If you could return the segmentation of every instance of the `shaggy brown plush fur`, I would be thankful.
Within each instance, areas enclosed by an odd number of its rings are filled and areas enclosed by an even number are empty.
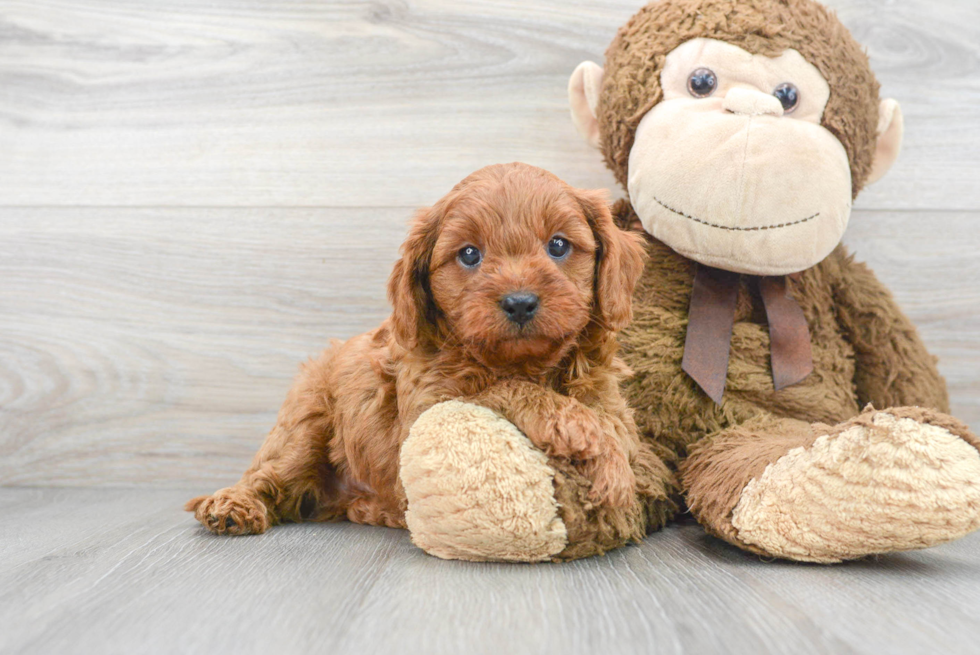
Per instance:
[[[648,4],[621,28],[606,52],[602,90],[597,110],[602,148],[608,165],[623,186],[627,184],[627,164],[636,128],[643,116],[661,100],[660,75],[667,54],[681,44],[694,38],[710,38],[728,42],[754,54],[775,56],[792,47],[821,72],[832,90],[821,124],[839,139],[846,149],[851,166],[853,195],[857,196],[871,169],[878,121],[879,87],[862,48],[833,14],[820,4],[806,0],[673,0]]]
[[[778,392],[773,391],[769,358],[769,340],[764,308],[756,286],[744,278],[739,289],[724,404],[716,406],[681,369],[695,263],[648,237],[648,261],[634,296],[634,321],[619,334],[624,358],[636,374],[624,385],[630,403],[637,409],[636,419],[642,433],[650,435],[681,458],[689,445],[707,436],[765,413],[832,425],[857,415],[868,402],[879,408],[916,405],[949,411],[945,384],[911,322],[897,307],[891,294],[864,264],[855,262],[842,245],[817,266],[789,278],[790,291],[805,313],[811,334],[814,373],[800,383]],[[628,227],[634,218],[627,201],[619,201],[615,208],[619,223]]]
[[[731,520],[731,515],[748,483],[762,474],[767,466],[775,462],[793,448],[808,448],[819,436],[806,422],[793,419],[780,419],[770,416],[760,416],[741,425],[723,431],[714,438],[703,440],[691,448],[692,454],[681,467],[688,505],[692,512],[701,517],[707,530],[717,536],[760,555],[765,552],[740,540]]]
[[[836,424],[858,415],[860,406],[870,403],[898,417],[907,417],[943,427],[977,447],[977,439],[965,426],[944,414],[900,406],[912,405],[949,411],[945,383],[911,322],[901,313],[890,293],[863,264],[856,263],[842,245],[822,263],[790,279],[792,294],[803,310],[811,331],[814,371],[805,381],[777,392],[772,388],[767,327],[757,287],[744,280],[739,293],[724,403],[720,407],[710,400],[681,369],[689,300],[694,271],[694,264],[650,237],[648,264],[634,296],[634,322],[620,334],[623,357],[636,374],[623,386],[642,434],[660,449],[658,454],[669,463],[683,466],[688,505],[710,532],[752,551],[732,536],[726,512],[730,512],[742,487],[778,457],[794,447],[807,446],[815,437],[807,423]],[[746,434],[761,440],[768,455],[752,454],[752,465],[743,469],[726,456],[724,473],[732,494],[704,494],[694,480],[712,464],[711,456]],[[635,219],[624,200],[617,207],[621,224],[629,226]],[[775,423],[778,427],[760,431],[760,426]],[[753,443],[738,447],[753,451]],[[776,417],[799,419],[788,423]]]
[[[628,371],[616,357],[615,332],[631,319],[630,297],[642,268],[640,237],[616,229],[602,194],[572,189],[547,172],[523,164],[485,168],[469,177],[432,208],[419,211],[388,284],[393,316],[376,330],[330,347],[319,359],[304,366],[279,415],[279,420],[238,485],[190,501],[187,506],[207,528],[219,534],[260,533],[280,521],[348,519],[355,522],[405,527],[406,499],[399,478],[399,448],[421,412],[444,400],[460,398],[494,409],[518,427],[549,456],[557,472],[556,491],[571,538],[564,559],[643,536],[651,518],[661,519],[669,505],[662,481],[671,475],[649,447],[641,448],[635,424],[618,387]],[[507,319],[501,306],[502,295],[518,291],[535,293],[541,301],[532,321],[521,327]],[[547,243],[557,233],[573,244],[569,255],[559,261],[546,254]],[[467,245],[480,247],[483,263],[467,269],[456,256]]]
[[[686,490],[689,507],[709,531],[736,544],[726,520],[713,509],[733,507],[738,497],[705,496],[693,481],[713,462],[707,443],[714,440],[737,440],[744,434],[773,436],[775,430],[760,430],[759,426],[781,424],[782,436],[765,444],[766,456],[752,454],[752,466],[728,468],[722,475],[730,481],[733,495],[769,463],[792,448],[813,443],[809,423],[834,425],[855,417],[866,403],[889,411],[901,418],[914,411],[901,406],[920,406],[946,412],[949,406],[945,383],[912,324],[895,303],[893,297],[864,264],[856,263],[843,246],[818,265],[790,278],[791,292],[805,314],[811,332],[814,372],[802,382],[777,392],[772,387],[766,314],[756,285],[744,278],[739,291],[724,403],[717,406],[681,368],[695,264],[648,236],[648,263],[634,295],[634,322],[619,334],[623,358],[635,374],[623,385],[641,433],[656,448],[659,456],[673,467],[683,467],[685,486],[672,486],[675,495]],[[945,428],[971,442],[977,438],[953,418],[933,412],[925,422],[935,424],[941,415]],[[615,207],[618,222],[626,228],[636,221],[627,201],[620,201]],[[785,417],[798,429],[786,431]],[[725,458],[726,467],[736,461]],[[670,487],[673,478],[663,480]]]
[[[811,336],[813,371],[804,381],[776,392],[773,387],[768,326],[756,279],[743,276],[737,300],[724,400],[717,406],[681,368],[696,264],[647,234],[648,261],[634,296],[634,322],[620,333],[623,358],[636,374],[623,385],[642,436],[679,477],[679,481],[664,473],[661,484],[679,500],[685,495],[689,508],[708,531],[749,551],[779,556],[797,556],[767,552],[739,538],[731,514],[748,484],[794,448],[809,448],[820,435],[836,435],[858,422],[870,422],[871,417],[856,418],[868,403],[895,416],[941,427],[976,447],[980,444],[966,427],[946,415],[948,400],[945,384],[911,322],[902,313],[887,289],[840,245],[820,264],[790,277],[789,290],[804,312]],[[840,140],[848,155],[855,197],[867,179],[875,153],[878,118],[878,86],[862,50],[832,13],[812,0],[665,0],[648,4],[621,29],[607,51],[597,114],[602,151],[611,170],[626,188],[630,153],[639,121],[661,100],[660,75],[667,54],[682,43],[700,37],[723,40],[756,55],[777,56],[792,47],[823,74],[831,90],[821,124]],[[622,228],[642,231],[641,223],[625,199],[613,208],[618,223]]]
[[[640,502],[625,508],[614,508],[592,502],[588,496],[590,486],[588,480],[573,462],[552,458],[549,463],[555,471],[555,497],[559,504],[559,515],[566,527],[568,546],[553,559],[562,561],[603,554],[608,551],[623,546],[629,541],[638,542],[649,533],[663,527],[679,508],[672,496],[674,476],[656,453],[652,443],[640,443],[631,462],[637,483],[637,495]]]
[[[701,517],[705,526],[711,533],[752,552],[766,554],[763,550],[741,540],[731,520],[732,512],[740,500],[743,489],[769,466],[792,449],[809,447],[820,437],[838,435],[856,426],[862,426],[875,431],[885,431],[872,421],[879,412],[869,404],[860,414],[844,422],[832,426],[763,414],[740,425],[723,430],[711,439],[704,439],[690,447],[689,456],[681,466],[681,475],[686,492],[687,503],[693,513]],[[980,450],[980,440],[961,422],[945,414],[923,407],[897,407],[887,410],[889,415],[943,428]]]
[[[785,552],[770,552],[750,538],[764,535],[770,544],[789,548],[794,557],[828,563],[877,551],[876,541],[901,548],[924,548],[959,536],[976,527],[977,489],[968,482],[978,471],[980,442],[960,421],[921,406],[877,410],[869,404],[861,414],[834,426],[764,415],[693,445],[680,471],[690,508],[709,532],[755,554],[787,556]],[[946,436],[960,440],[961,446],[952,450]],[[907,448],[907,438],[923,437]],[[930,480],[937,475],[942,480],[933,487]]]

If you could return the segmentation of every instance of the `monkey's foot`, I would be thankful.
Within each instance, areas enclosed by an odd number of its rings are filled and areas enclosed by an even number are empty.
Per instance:
[[[959,538],[980,527],[980,441],[959,422],[947,416],[918,408],[898,408],[882,411],[867,410],[854,419],[831,429],[823,425],[823,435],[800,447],[793,448],[774,461],[744,487],[730,516],[738,540],[765,554],[788,559],[829,563],[873,554],[925,548]]]
[[[265,505],[253,493],[236,486],[220,490],[209,496],[201,496],[188,501],[185,506],[185,510],[194,512],[196,518],[210,531],[219,535],[232,535],[261,534],[269,528],[269,521]]]
[[[478,561],[546,561],[566,548],[567,535],[554,494],[554,472],[545,456],[513,425],[486,408],[457,401],[450,401],[434,406],[417,419],[401,449],[401,479],[409,502],[405,518],[414,543],[428,553],[442,558]]]

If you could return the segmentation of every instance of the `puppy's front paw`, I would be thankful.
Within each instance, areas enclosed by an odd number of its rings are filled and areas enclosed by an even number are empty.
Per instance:
[[[218,491],[210,496],[201,496],[188,501],[184,510],[195,512],[195,518],[214,534],[225,535],[261,534],[269,528],[269,522],[266,507],[252,492],[236,487],[229,487]]]
[[[600,420],[594,411],[576,400],[571,400],[560,407],[553,418],[549,454],[553,456],[584,460],[591,460],[602,454],[606,437]]]
[[[625,455],[618,452],[609,456],[598,459],[591,464],[589,473],[593,481],[593,485],[589,495],[592,500],[600,504],[616,508],[622,508],[629,507],[636,500],[636,477]]]

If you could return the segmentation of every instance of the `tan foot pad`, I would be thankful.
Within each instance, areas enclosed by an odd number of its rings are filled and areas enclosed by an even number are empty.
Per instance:
[[[553,472],[545,456],[512,424],[485,408],[457,401],[449,401],[430,408],[414,424],[401,450],[401,476],[408,501],[406,521],[414,543],[428,553],[445,559],[523,561],[546,561],[564,549],[567,542],[566,527],[558,515],[558,505],[554,495]]]
[[[731,517],[740,539],[781,558],[828,563],[874,554],[923,548],[954,540],[980,527],[980,453],[971,445],[943,428],[880,412],[873,417],[874,427],[857,424],[839,433],[818,438],[810,447],[793,449],[768,467],[745,487]]]

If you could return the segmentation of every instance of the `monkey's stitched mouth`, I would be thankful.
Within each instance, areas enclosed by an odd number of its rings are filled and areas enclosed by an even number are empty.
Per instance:
[[[694,217],[673,208],[663,202],[654,195],[653,199],[664,208],[673,213],[690,220],[710,227],[731,231],[758,231],[775,229],[788,227],[804,223],[816,218],[820,215],[819,211],[811,216],[796,221],[765,226],[747,227],[736,227],[720,225]]]

